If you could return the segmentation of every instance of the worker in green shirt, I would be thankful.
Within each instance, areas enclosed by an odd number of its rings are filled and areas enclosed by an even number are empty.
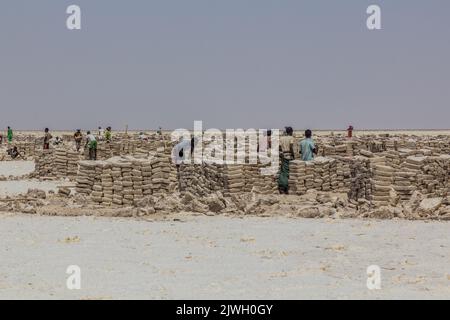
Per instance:
[[[105,139],[107,143],[110,143],[112,138],[112,131],[111,133],[112,128],[111,127],[107,127],[105,132],[104,135]]]
[[[8,126],[7,132],[7,136],[8,144],[11,144],[12,143],[13,135],[13,129],[12,131],[11,127]]]

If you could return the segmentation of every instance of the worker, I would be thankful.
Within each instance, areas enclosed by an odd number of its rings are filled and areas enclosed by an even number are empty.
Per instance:
[[[301,159],[304,161],[311,161],[314,159],[314,155],[317,155],[318,151],[318,146],[317,148],[312,138],[312,131],[308,129],[308,130],[305,131],[305,139],[300,142],[300,151]]]
[[[54,139],[53,144],[54,145],[61,145],[63,143],[63,139],[60,137],[58,136]]]
[[[17,146],[15,146],[11,149],[10,149],[7,151],[9,155],[10,155],[13,160],[19,158],[17,157],[21,157],[23,160],[24,158],[20,153],[18,150]]]
[[[295,159],[294,152],[294,142],[293,131],[292,127],[285,127],[285,133],[280,139],[279,147],[280,151],[281,163],[281,167],[279,176],[278,181],[278,185],[280,194],[289,194],[289,184],[288,186],[289,178],[289,171],[290,161]]]
[[[112,138],[112,129],[109,125],[109,127],[107,127],[105,132],[104,135],[105,139],[107,143],[110,143]]]
[[[87,146],[89,150],[89,160],[97,160],[97,140],[95,136],[89,131],[87,133],[85,149]]]
[[[199,141],[197,137],[193,137],[190,139],[185,139],[178,143],[172,150],[172,160],[175,165],[177,169],[177,173],[178,187],[180,191],[184,189],[181,183],[182,180],[180,176],[182,168],[182,164],[190,160],[191,162],[194,151],[195,146]]]
[[[192,159],[192,157],[194,150],[195,144],[197,144],[198,140],[198,138],[194,137],[189,140],[190,139],[185,139],[173,147],[172,152],[172,159],[175,164],[178,165],[182,164],[184,161]]]
[[[13,130],[11,129],[12,128],[8,126],[7,131],[7,138],[8,144],[11,144],[13,139]]]
[[[347,130],[348,134],[348,138],[352,138],[353,134],[353,131],[354,129],[352,125],[349,125],[348,129]]]
[[[272,134],[272,130],[268,129],[265,134],[265,135],[261,138],[266,140],[265,145],[263,140],[261,145],[260,142],[262,141],[258,140],[257,148],[257,152],[266,152],[271,149],[272,142],[271,138]]]
[[[49,128],[45,128],[44,133],[44,143],[43,148],[44,150],[48,150],[50,146],[50,141],[52,138],[52,136],[49,131]]]
[[[99,126],[98,129],[98,140],[103,140],[104,138],[105,132],[102,128],[102,127]]]
[[[76,143],[76,149],[78,153],[80,150],[83,137],[80,129],[77,129],[77,130],[74,135],[75,145]]]

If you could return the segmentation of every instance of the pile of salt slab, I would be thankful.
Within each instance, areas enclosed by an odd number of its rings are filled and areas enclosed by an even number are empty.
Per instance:
[[[390,204],[391,200],[391,193],[394,177],[395,169],[389,166],[377,164],[373,166],[372,188],[372,192],[371,201],[373,205],[378,206],[385,206]]]

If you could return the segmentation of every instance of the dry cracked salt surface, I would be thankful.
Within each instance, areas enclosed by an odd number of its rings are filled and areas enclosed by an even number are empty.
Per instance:
[[[450,299],[450,252],[449,223],[394,220],[379,221],[369,220],[319,220],[276,218],[244,218],[193,216],[181,216],[175,221],[146,221],[131,219],[83,217],[49,217],[18,215],[0,215],[0,299],[401,299]],[[381,269],[381,290],[369,290],[366,285],[367,279],[366,270],[369,265],[378,265]],[[68,290],[66,286],[68,265],[78,265],[81,269],[81,290]]]

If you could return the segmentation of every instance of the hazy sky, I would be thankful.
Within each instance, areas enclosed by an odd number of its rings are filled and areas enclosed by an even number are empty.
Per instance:
[[[41,129],[47,126],[53,129],[95,128],[99,125],[121,128],[128,124],[130,128],[192,128],[194,120],[204,120],[204,128],[274,128],[291,125],[297,128],[331,129],[344,128],[351,123],[357,128],[450,128],[450,0],[339,0],[37,0],[2,0],[0,6],[0,128]],[[66,7],[73,3],[82,8],[82,31],[69,31],[66,27]],[[382,7],[382,31],[369,31],[366,27],[366,9],[372,3]]]

